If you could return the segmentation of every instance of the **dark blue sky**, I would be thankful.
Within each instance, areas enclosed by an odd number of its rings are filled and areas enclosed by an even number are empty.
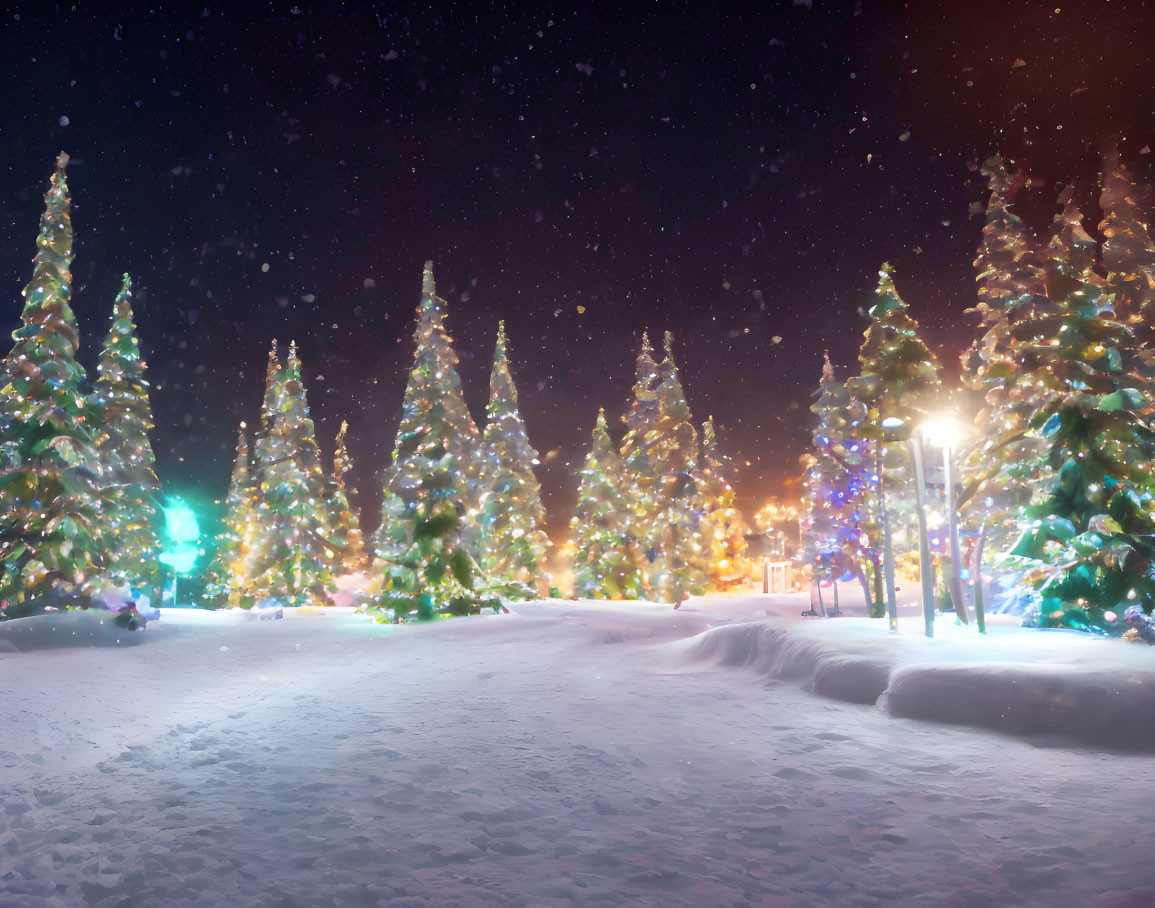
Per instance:
[[[1155,17],[1151,4],[910,3],[644,4],[565,6],[270,2],[205,3],[126,5],[116,12],[39,1],[0,18],[0,69],[7,94],[0,108],[0,278],[9,291],[0,329],[16,327],[52,159],[67,149],[77,243],[75,307],[89,364],[93,365],[122,270],[134,275],[141,337],[154,381],[155,446],[165,487],[204,501],[224,495],[237,421],[256,418],[268,341],[297,339],[323,448],[346,418],[367,527],[377,524],[378,476],[390,453],[412,350],[412,318],[424,259],[433,258],[475,419],[482,423],[496,321],[505,317],[525,421],[544,459],[541,475],[552,526],[567,519],[578,466],[599,406],[615,417],[627,407],[640,332],[671,330],[695,418],[716,417],[723,446],[740,466],[742,503],[753,510],[791,476],[808,441],[809,401],[825,347],[844,372],[853,364],[880,261],[895,263],[897,285],[949,369],[969,339],[973,257],[982,223],[967,208],[986,197],[972,165],[999,150],[1040,178],[1021,206],[1030,223],[1046,225],[1057,180],[1094,181],[1101,137],[1119,131],[1124,157],[1148,174],[1155,129],[1152,81],[1144,69]]]

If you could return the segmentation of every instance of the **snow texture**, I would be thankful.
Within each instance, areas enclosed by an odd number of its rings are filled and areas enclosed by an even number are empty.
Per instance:
[[[103,609],[55,612],[26,618],[0,622],[0,653],[26,652],[84,646],[131,646],[143,642],[142,631],[134,631],[116,624],[117,613]]]
[[[263,621],[237,614],[168,609],[130,640],[147,645],[46,649],[0,654],[0,906],[649,905],[1143,905],[1154,902],[1155,762],[1143,755],[1037,745],[988,731],[921,722],[801,690],[804,685],[853,700],[886,688],[885,702],[960,703],[984,662],[1005,673],[1054,672],[1068,681],[1071,703],[1108,678],[1150,677],[1148,648],[1001,631],[984,642],[962,633],[928,642],[856,619],[802,622],[799,597],[692,600],[681,607],[531,602],[513,613],[398,627],[373,624],[345,609],[285,612],[284,621]],[[981,704],[1006,689],[993,681],[975,700]],[[95,631],[89,612],[67,620]],[[930,698],[903,692],[934,684]],[[950,708],[935,717],[971,721]],[[1135,721],[1150,723],[1150,700]],[[56,624],[62,646],[72,628]]]

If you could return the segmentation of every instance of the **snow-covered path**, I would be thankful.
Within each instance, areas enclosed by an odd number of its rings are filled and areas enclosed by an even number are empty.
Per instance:
[[[515,616],[464,619],[420,627],[376,627],[349,615],[295,615],[274,623],[191,613],[150,624],[145,645],[0,656],[0,790],[0,906],[96,904],[126,906],[513,905],[1146,905],[1155,902],[1155,758],[1040,747],[981,731],[903,720],[737,672],[689,670],[663,642],[703,630],[709,617],[655,609],[615,615],[583,606],[534,606]]]

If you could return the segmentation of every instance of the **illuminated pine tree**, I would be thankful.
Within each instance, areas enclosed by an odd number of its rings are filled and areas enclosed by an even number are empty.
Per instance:
[[[447,304],[436,292],[431,262],[426,262],[415,334],[416,351],[414,365],[410,373],[391,464],[386,471],[383,493],[382,524],[375,537],[376,551],[384,576],[380,606],[385,616],[390,612],[400,621],[415,610],[422,619],[441,612],[466,613],[480,609],[484,603],[475,590],[480,578],[473,552],[482,474],[480,435],[464,401],[456,366],[458,361],[444,326]]]
[[[1108,272],[1108,286],[1115,295],[1117,315],[1121,320],[1137,326],[1144,334],[1140,339],[1147,342],[1150,338],[1150,329],[1145,327],[1150,320],[1150,311],[1155,302],[1155,249],[1149,219],[1141,204],[1146,187],[1141,190],[1130,171],[1120,158],[1116,138],[1110,138],[1104,145],[1100,204],[1104,217],[1098,228],[1104,239],[1102,247],[1103,264]]]
[[[810,566],[811,576],[819,582],[839,579],[849,570],[866,586],[868,566],[876,575],[880,568],[881,547],[871,542],[878,535],[875,515],[876,471],[873,443],[862,436],[862,425],[867,415],[867,407],[851,396],[844,383],[837,381],[829,357],[825,356],[815,403],[809,408],[818,418],[812,434],[812,449],[804,459],[808,507],[802,525],[802,544],[799,560]]]
[[[1045,480],[1035,483],[1031,502],[1021,510],[1022,535],[1000,566],[1034,582],[1039,595],[1037,623],[1111,633],[1123,631],[1122,614],[1131,606],[1150,614],[1155,603],[1155,524],[1151,506],[1155,439],[1150,417],[1155,410],[1155,394],[1144,372],[1132,330],[1114,318],[1113,297],[1090,267],[1086,243],[1060,237],[1052,245],[1053,260],[1048,264],[1047,291],[1061,311],[1038,318],[1019,343],[1021,386],[1044,384],[1055,392],[1050,402],[1030,419],[1029,430],[1044,440]]]
[[[710,576],[708,585],[715,590],[727,590],[739,585],[748,578],[750,571],[745,535],[750,530],[736,505],[736,494],[732,485],[734,470],[731,459],[719,450],[712,415],[703,423],[699,462],[696,476],[705,513],[705,536],[709,551]]]
[[[272,395],[266,394],[269,413],[263,436],[258,440],[256,453],[260,480],[260,495],[256,536],[253,543],[252,586],[256,600],[274,598],[288,605],[329,605],[335,588],[331,580],[335,554],[324,498],[324,479],[295,344],[291,345],[284,371],[273,376]]]
[[[333,471],[327,498],[334,545],[337,552],[338,572],[345,574],[356,573],[364,570],[368,562],[358,512],[351,506],[347,492],[344,476],[352,467],[352,460],[344,443],[348,426],[347,422],[343,421],[336,437],[333,461]]]
[[[94,425],[97,412],[85,395],[86,375],[75,358],[79,334],[71,307],[73,239],[65,171],[69,156],[61,152],[45,198],[32,279],[24,289],[22,324],[13,334],[15,343],[4,363],[5,386],[0,390],[0,602],[17,603],[56,591],[89,593],[100,566],[98,541],[100,477]]]
[[[251,571],[253,556],[252,547],[256,534],[257,511],[259,504],[259,489],[254,477],[244,421],[238,431],[236,455],[225,504],[226,511],[214,559],[206,571],[204,601],[209,608],[235,607],[249,608],[255,603]]]
[[[628,428],[619,448],[628,480],[632,486],[629,498],[631,511],[628,516],[628,527],[639,544],[644,540],[656,508],[655,468],[649,456],[646,439],[649,432],[656,426],[659,419],[658,401],[656,392],[658,381],[658,367],[652,356],[653,351],[647,332],[643,332],[641,349],[637,358],[632,402],[622,420]]]
[[[708,591],[711,570],[709,545],[705,537],[705,509],[695,476],[699,454],[697,434],[672,352],[672,334],[665,333],[665,358],[658,367],[654,392],[657,402],[657,420],[647,432],[642,449],[650,472],[648,492],[654,503],[654,512],[646,524],[643,547],[649,564],[648,598],[668,603],[681,601],[689,594],[700,594]]]
[[[933,411],[941,394],[940,365],[921,337],[917,323],[908,313],[907,306],[897,293],[891,275],[893,268],[885,263],[880,270],[875,303],[869,311],[871,321],[859,352],[860,375],[849,379],[848,387],[853,397],[868,407],[868,417],[862,424],[862,436],[876,442],[875,455],[881,460],[885,506],[894,533],[896,552],[901,553],[917,551],[917,533],[914,520],[916,503],[913,470],[906,443],[886,443],[883,420],[900,419],[908,431]],[[875,584],[876,601],[871,614],[881,615],[882,584],[876,575]],[[872,549],[882,549],[881,540],[872,540]]]
[[[500,322],[491,375],[487,423],[484,435],[485,481],[487,490],[481,499],[480,528],[480,565],[490,578],[502,583],[522,585],[508,588],[531,598],[535,591],[544,594],[551,584],[544,567],[549,541],[543,529],[545,516],[540,497],[540,486],[532,468],[539,463],[537,451],[530,442],[518,408],[517,390],[509,369],[504,322]]]
[[[958,500],[959,511],[970,528],[992,540],[986,553],[997,554],[1015,528],[1017,509],[1030,498],[1030,465],[1039,463],[1041,439],[1025,430],[1030,417],[1050,400],[1052,393],[1046,386],[1026,386],[1018,381],[1020,369],[1018,339],[1040,318],[1059,309],[1045,294],[1045,256],[1011,209],[1014,193],[1024,180],[1010,178],[1000,157],[988,159],[983,169],[991,191],[982,243],[974,264],[980,302],[973,311],[980,317],[981,336],[961,358],[963,383],[983,398],[974,422],[974,430],[963,442],[959,455],[960,477],[965,487]],[[1060,198],[1064,208],[1056,221],[1056,232],[1069,231],[1079,222],[1070,188]]]
[[[126,273],[114,305],[112,324],[100,356],[94,397],[102,415],[103,431],[97,440],[103,467],[102,513],[99,536],[106,563],[105,570],[115,584],[141,588],[158,582],[160,544],[157,531],[162,521],[159,498],[160,483],[154,471],[155,458],[148,435],[154,427],[149,398],[149,385],[145,375],[146,365],[141,356],[131,304],[131,279]]]
[[[575,514],[570,523],[572,538],[573,591],[579,598],[622,600],[636,600],[642,592],[638,545],[629,525],[635,507],[631,500],[632,484],[627,477],[624,464],[607,431],[604,410],[600,410],[592,436],[591,448],[579,473],[581,477]]]

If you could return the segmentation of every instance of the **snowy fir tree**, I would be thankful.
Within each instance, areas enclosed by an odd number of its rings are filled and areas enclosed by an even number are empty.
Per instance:
[[[736,494],[732,484],[734,472],[732,461],[719,448],[712,416],[703,423],[697,475],[701,499],[705,510],[711,570],[709,585],[713,590],[720,591],[731,589],[746,581],[750,573],[750,563],[747,557],[747,525],[736,505]]]
[[[804,457],[807,510],[803,519],[799,560],[808,565],[813,579],[819,582],[842,579],[849,572],[863,584],[866,599],[870,599],[867,571],[873,576],[880,572],[880,548],[870,541],[877,536],[875,504],[876,469],[873,444],[861,435],[862,425],[867,416],[867,406],[852,398],[844,383],[837,381],[829,356],[825,355],[815,403],[809,408],[817,417],[811,452]]]
[[[243,421],[238,431],[235,461],[225,502],[226,510],[221,531],[217,537],[217,551],[205,575],[204,603],[211,608],[233,607],[249,608],[255,603],[251,571],[259,498],[259,487],[252,465],[250,449],[245,431],[246,426]]]
[[[334,587],[331,579],[335,556],[324,498],[324,479],[295,344],[291,345],[283,372],[275,369],[275,355],[270,356],[270,380],[266,393],[267,416],[256,452],[260,481],[256,527],[252,547],[252,579],[254,600],[275,599],[291,606],[330,604]]]
[[[1155,599],[1155,517],[1152,513],[1152,470],[1155,457],[1155,433],[1150,422],[1155,400],[1132,330],[1114,317],[1114,299],[1092,268],[1092,245],[1081,228],[1055,234],[1047,270],[1047,293],[1059,309],[1020,325],[1016,338],[1021,371],[1017,381],[1023,387],[1042,385],[1054,391],[1051,401],[1031,416],[1027,430],[1041,437],[1045,449],[1030,503],[1021,509],[1022,535],[999,567],[1020,579],[1032,581],[1039,595],[1037,622],[1045,626],[1064,626],[1106,633],[1123,631],[1122,613],[1134,606],[1149,614]]]
[[[349,425],[343,420],[334,443],[333,470],[327,496],[329,518],[334,546],[337,553],[336,572],[343,574],[359,573],[368,566],[368,558],[360,525],[359,514],[350,503],[350,496],[345,484],[345,475],[353,466],[344,440]]]
[[[45,198],[32,279],[24,289],[22,324],[13,334],[15,343],[4,363],[5,385],[0,391],[0,602],[7,606],[54,592],[88,594],[101,567],[98,542],[100,478],[95,436],[97,412],[86,395],[86,375],[76,358],[79,334],[71,307],[73,242],[69,194],[64,173],[69,157],[61,152]]]
[[[546,554],[550,543],[543,529],[545,516],[540,497],[540,486],[532,469],[539,463],[537,451],[530,442],[518,408],[518,395],[509,367],[504,323],[500,321],[491,375],[487,422],[484,434],[485,490],[480,503],[479,562],[491,580],[507,585],[508,594],[527,598],[546,593],[550,585],[549,575],[544,571]]]
[[[1103,237],[1102,258],[1110,290],[1115,294],[1116,315],[1121,320],[1134,325],[1141,332],[1140,341],[1150,341],[1150,309],[1155,300],[1155,249],[1148,217],[1140,205],[1145,191],[1137,186],[1130,170],[1120,159],[1117,139],[1113,137],[1104,143],[1100,203],[1103,217],[1098,229]]]
[[[906,304],[897,293],[891,276],[893,268],[885,263],[880,270],[875,302],[869,311],[871,321],[859,352],[860,375],[849,379],[848,387],[854,398],[867,406],[869,415],[862,425],[862,436],[875,442],[876,460],[881,462],[883,482],[876,488],[886,496],[878,502],[878,509],[886,508],[894,537],[896,554],[917,551],[915,519],[916,497],[913,484],[913,471],[907,447],[902,437],[934,411],[942,391],[939,362],[920,336],[917,322],[909,315]],[[881,578],[875,577],[876,600],[871,613],[880,617],[883,592]],[[902,429],[894,433],[884,431],[883,421],[893,419],[902,420]],[[882,549],[881,540],[873,540],[874,549]]]
[[[643,548],[648,565],[647,597],[662,602],[681,602],[687,595],[707,592],[712,571],[710,546],[705,536],[705,509],[695,476],[699,455],[698,440],[672,351],[673,335],[665,332],[665,359],[658,365],[654,394],[656,399],[657,419],[646,432],[639,462],[649,470],[648,476],[635,472],[652,501],[654,510],[643,526]]]
[[[972,431],[964,440],[959,455],[960,475],[964,488],[958,499],[959,513],[972,531],[979,534],[988,556],[1001,550],[1016,531],[1018,508],[1030,498],[1031,471],[1040,463],[1042,439],[1024,430],[1030,418],[1054,396],[1047,386],[1026,385],[1018,381],[1020,368],[1016,336],[1022,323],[1031,323],[1059,308],[1045,295],[1045,257],[1011,209],[1014,193],[1026,180],[1010,177],[1001,158],[993,157],[983,165],[990,193],[980,249],[975,264],[979,303],[972,311],[979,315],[981,336],[961,357],[963,385],[981,396]],[[1069,189],[1059,200],[1065,203],[1056,223],[1056,232],[1069,228],[1078,219]]]
[[[101,414],[103,430],[98,438],[98,449],[103,465],[103,488],[99,540],[106,562],[105,571],[114,585],[140,588],[158,584],[160,544],[157,529],[161,522],[159,495],[160,484],[153,467],[155,459],[148,435],[154,428],[149,397],[149,385],[144,373],[147,367],[141,355],[131,303],[131,279],[126,273],[114,304],[112,323],[99,359],[95,398]]]
[[[382,523],[374,541],[383,576],[379,616],[403,620],[413,611],[422,619],[441,613],[471,613],[491,603],[476,591],[481,580],[474,554],[477,514],[483,476],[480,435],[465,403],[456,367],[458,360],[444,325],[448,305],[436,292],[431,262],[426,262],[415,332],[415,361],[408,380],[392,461],[386,472],[383,492]]]
[[[607,431],[604,410],[600,410],[592,435],[590,449],[579,472],[580,480],[575,514],[571,521],[572,546],[573,593],[580,598],[616,600],[636,600],[642,593],[638,543],[630,527],[635,507],[631,499],[633,485],[628,479],[625,466]]]
[[[628,516],[629,529],[639,541],[645,538],[648,525],[656,509],[655,469],[650,460],[646,438],[656,426],[659,418],[657,394],[658,368],[653,358],[653,349],[649,341],[648,332],[643,332],[641,349],[637,357],[632,402],[622,419],[627,429],[619,450],[632,488],[629,497],[631,512]]]

